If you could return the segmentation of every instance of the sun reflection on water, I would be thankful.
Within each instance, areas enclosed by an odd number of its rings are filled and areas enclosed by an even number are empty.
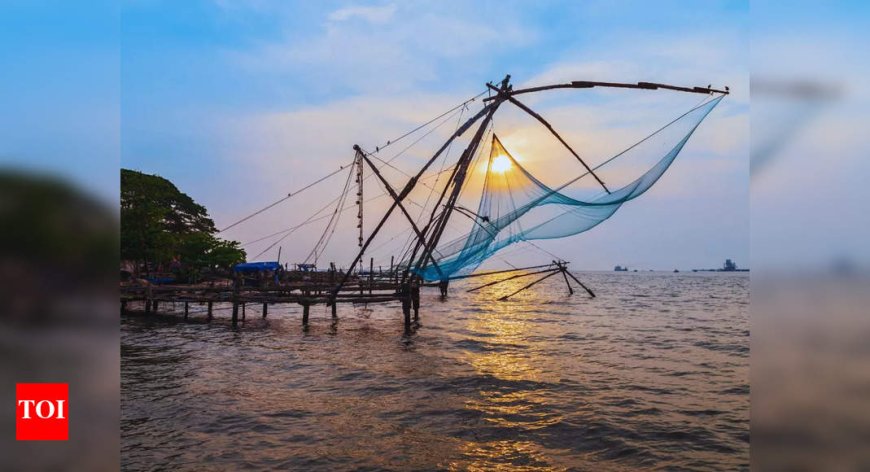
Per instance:
[[[522,437],[522,432],[541,429],[562,422],[562,416],[555,413],[556,409],[549,407],[545,389],[536,387],[539,382],[543,385],[559,381],[558,376],[541,368],[545,360],[528,337],[535,334],[535,312],[528,308],[536,306],[535,301],[540,295],[533,290],[524,292],[521,302],[491,302],[494,298],[518,290],[530,281],[522,277],[475,293],[475,301],[487,311],[467,321],[467,331],[489,347],[485,349],[469,349],[464,352],[464,358],[480,377],[493,379],[489,384],[479,389],[478,396],[465,402],[465,408],[481,414],[486,423],[511,432],[512,436]],[[465,466],[471,470],[499,470],[506,457],[512,457],[507,462],[514,471],[517,463],[527,464],[521,470],[559,470],[551,465],[537,445],[518,439],[499,439],[486,442],[468,442],[463,445],[464,454],[471,462]],[[481,284],[491,281],[483,277]]]

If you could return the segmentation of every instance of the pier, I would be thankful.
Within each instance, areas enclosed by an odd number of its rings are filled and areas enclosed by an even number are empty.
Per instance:
[[[338,318],[338,305],[344,303],[356,304],[379,303],[398,301],[402,304],[405,325],[408,329],[413,321],[419,321],[420,293],[419,286],[412,286],[407,283],[401,284],[395,276],[389,276],[385,273],[368,273],[346,284],[337,293],[335,283],[320,281],[287,282],[268,286],[245,286],[241,279],[206,285],[159,285],[129,284],[120,286],[121,313],[132,311],[131,304],[136,303],[144,304],[142,310],[146,315],[159,313],[161,304],[166,303],[184,304],[184,319],[188,318],[190,304],[207,306],[207,319],[211,320],[218,305],[232,307],[231,322],[235,325],[246,317],[246,305],[262,306],[262,317],[267,318],[270,305],[299,305],[303,308],[302,325],[308,325],[310,308],[316,305],[331,307],[331,318]]]

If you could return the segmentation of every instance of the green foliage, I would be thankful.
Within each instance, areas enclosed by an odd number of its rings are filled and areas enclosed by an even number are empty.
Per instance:
[[[245,253],[238,242],[219,239],[215,235],[217,231],[205,208],[195,202],[167,179],[122,168],[121,173],[121,259],[136,261],[138,265],[151,267],[159,265],[169,266],[175,258],[180,262],[179,274],[183,280],[196,282],[205,271],[229,270],[232,265],[245,260]]]

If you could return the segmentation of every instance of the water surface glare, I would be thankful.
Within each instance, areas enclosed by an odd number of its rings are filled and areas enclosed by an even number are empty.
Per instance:
[[[302,330],[300,306],[270,306],[267,319],[261,319],[259,306],[247,306],[246,321],[233,330],[227,310],[217,310],[215,321],[205,323],[204,307],[191,306],[191,322],[177,317],[122,317],[122,464],[125,470],[239,470],[243,469],[324,470],[632,470],[637,469],[732,470],[749,468],[749,277],[745,274],[703,273],[580,273],[576,274],[600,296],[591,300],[581,290],[568,297],[563,279],[555,277],[505,303],[492,300],[524,284],[466,294],[463,289],[484,282],[479,279],[452,284],[449,300],[441,302],[436,288],[422,290],[421,326],[412,336],[404,336],[399,305],[339,306],[339,320],[333,324],[327,307],[312,307],[310,326]]]

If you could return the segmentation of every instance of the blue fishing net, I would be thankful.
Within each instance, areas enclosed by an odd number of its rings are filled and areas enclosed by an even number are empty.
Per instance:
[[[485,260],[506,247],[521,241],[560,238],[585,232],[609,218],[625,203],[643,194],[656,183],[673,162],[697,127],[724,96],[719,96],[705,101],[645,138],[592,169],[608,183],[626,175],[637,175],[637,166],[643,163],[650,168],[629,182],[617,188],[608,185],[609,193],[599,186],[599,192],[593,194],[588,190],[574,197],[568,195],[573,185],[585,178],[591,180],[590,172],[582,173],[556,187],[549,187],[527,171],[503,145],[497,136],[493,135],[480,201],[476,212],[462,208],[455,209],[472,220],[474,224],[466,234],[440,245],[434,253],[438,268],[430,263],[416,272],[426,280],[438,280],[471,273]]]

